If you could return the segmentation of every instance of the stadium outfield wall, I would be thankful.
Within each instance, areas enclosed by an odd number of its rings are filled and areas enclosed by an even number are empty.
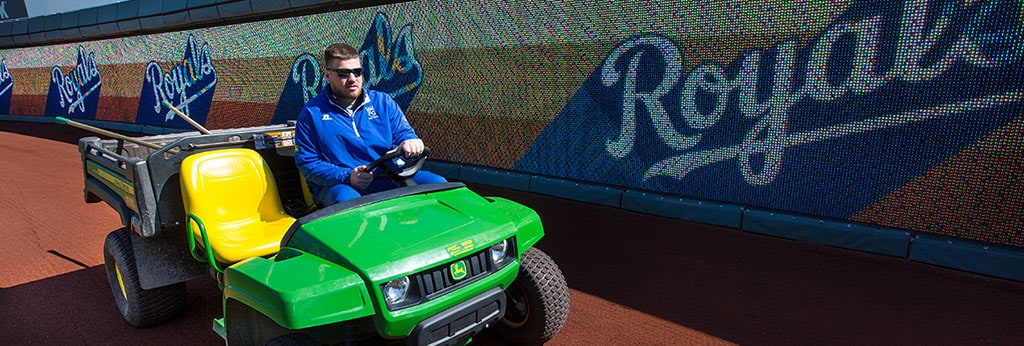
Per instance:
[[[900,257],[1015,280],[1024,280],[1024,38],[1022,1],[576,1],[442,1],[422,0],[265,20],[76,42],[0,49],[0,112],[2,120],[49,121],[57,115],[116,129],[147,132],[176,131],[192,128],[159,104],[167,100],[210,129],[282,123],[295,118],[302,104],[324,87],[318,56],[325,45],[340,41],[360,47],[368,87],[391,93],[434,152],[431,168],[451,177],[806,241]]]

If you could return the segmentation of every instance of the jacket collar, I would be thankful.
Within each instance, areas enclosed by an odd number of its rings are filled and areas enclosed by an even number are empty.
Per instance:
[[[330,88],[330,84],[325,84],[322,91],[327,97],[328,102],[343,112],[343,113],[351,115],[347,106],[348,105],[342,105],[337,98],[333,93]],[[368,93],[365,87],[362,90],[362,96],[355,101],[359,103],[351,109],[351,113],[353,113],[366,105],[370,103],[370,98]]]

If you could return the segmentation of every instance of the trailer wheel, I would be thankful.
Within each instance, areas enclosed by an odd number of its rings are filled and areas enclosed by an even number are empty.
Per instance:
[[[104,260],[107,277],[114,300],[122,317],[130,324],[136,327],[142,327],[154,325],[165,321],[177,316],[183,310],[185,303],[185,284],[181,283],[150,289],[141,288],[138,272],[132,247],[130,230],[126,229],[119,229],[108,234],[104,246]]]
[[[547,254],[536,248],[531,248],[523,253],[518,277],[506,291],[507,306],[505,315],[495,327],[497,334],[504,340],[517,345],[540,345],[550,340],[563,326],[569,314],[570,300],[568,288],[563,275],[557,265]]]

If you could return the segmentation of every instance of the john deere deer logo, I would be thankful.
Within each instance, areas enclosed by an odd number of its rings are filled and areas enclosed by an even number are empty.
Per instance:
[[[465,261],[459,261],[454,263],[450,267],[451,276],[453,280],[457,281],[461,280],[467,276],[467,269]]]

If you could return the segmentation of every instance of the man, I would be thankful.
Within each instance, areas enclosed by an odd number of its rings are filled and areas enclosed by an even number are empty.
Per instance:
[[[305,178],[311,194],[321,208],[367,194],[398,187],[387,179],[374,179],[373,175],[365,169],[367,164],[395,148],[402,148],[408,157],[422,154],[425,146],[415,133],[397,103],[385,93],[363,88],[363,74],[358,51],[346,44],[341,43],[328,46],[324,52],[323,69],[328,85],[302,108],[297,119],[295,163]],[[447,182],[444,178],[433,173],[421,170],[413,178],[417,184],[438,183]]]

